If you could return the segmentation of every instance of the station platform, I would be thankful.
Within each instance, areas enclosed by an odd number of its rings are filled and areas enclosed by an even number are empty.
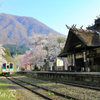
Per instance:
[[[58,78],[66,80],[80,81],[87,82],[85,81],[90,82],[95,82],[100,83],[100,72],[64,72],[50,71],[28,71],[24,72],[17,72],[21,74],[26,74],[36,76],[46,77],[53,78]]]
[[[54,71],[24,71],[27,73],[50,73],[54,74],[52,73],[63,74],[83,74],[96,75],[100,75],[100,72],[66,72]]]

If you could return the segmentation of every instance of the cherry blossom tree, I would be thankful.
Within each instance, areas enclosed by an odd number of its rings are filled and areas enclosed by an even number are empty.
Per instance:
[[[54,35],[51,33],[47,35],[43,34],[36,34],[32,37],[30,37],[31,43],[30,42],[31,46],[31,50],[34,55],[33,57],[34,61],[34,64],[36,64],[39,65],[37,64],[42,65],[44,61],[44,58],[47,58],[51,56],[52,57],[57,56],[60,52],[61,51],[59,45],[58,41],[57,40],[57,39],[59,36]]]
[[[20,63],[23,69],[24,68],[26,71],[27,69],[30,70],[32,69],[32,65],[34,61],[33,58],[33,56],[30,51],[27,51],[24,55],[20,56],[20,60],[19,58],[20,62]]]

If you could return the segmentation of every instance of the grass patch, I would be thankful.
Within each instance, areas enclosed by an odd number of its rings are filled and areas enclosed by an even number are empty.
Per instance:
[[[15,100],[15,94],[16,90],[12,89],[10,89],[6,86],[10,85],[4,81],[0,80],[0,100]]]
[[[69,92],[69,95],[72,95],[72,92]]]
[[[15,87],[16,86],[8,83],[4,80],[3,81],[1,77],[0,80],[0,100],[25,100],[21,98],[25,98],[20,95],[22,94],[19,94],[19,91],[13,87]]]
[[[50,95],[54,95],[54,93],[50,91],[48,91],[49,96]]]

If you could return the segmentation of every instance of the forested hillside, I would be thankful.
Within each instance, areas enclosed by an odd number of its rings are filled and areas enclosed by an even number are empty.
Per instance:
[[[12,62],[14,63],[13,59],[10,54],[10,52],[3,47],[2,46],[0,43],[0,71],[3,63]]]
[[[15,44],[7,44],[2,46],[4,47],[4,48],[10,52],[11,56],[18,54],[23,54],[28,50],[30,49],[25,45],[25,44],[21,46],[19,46]]]

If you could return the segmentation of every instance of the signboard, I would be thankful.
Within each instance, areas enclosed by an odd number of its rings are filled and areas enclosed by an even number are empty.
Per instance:
[[[68,70],[67,62],[67,58],[64,58],[63,62],[64,60],[64,69],[67,70]]]
[[[73,53],[73,67],[75,64],[75,55]]]
[[[89,57],[95,57],[97,53],[97,51],[92,49],[90,50],[89,51]]]
[[[63,61],[61,58],[57,58],[57,66],[64,66]]]
[[[100,53],[100,48],[97,48],[97,53]]]
[[[64,62],[65,71],[66,70],[68,70],[67,62]]]
[[[86,52],[83,52],[84,58],[84,62],[86,62]]]

